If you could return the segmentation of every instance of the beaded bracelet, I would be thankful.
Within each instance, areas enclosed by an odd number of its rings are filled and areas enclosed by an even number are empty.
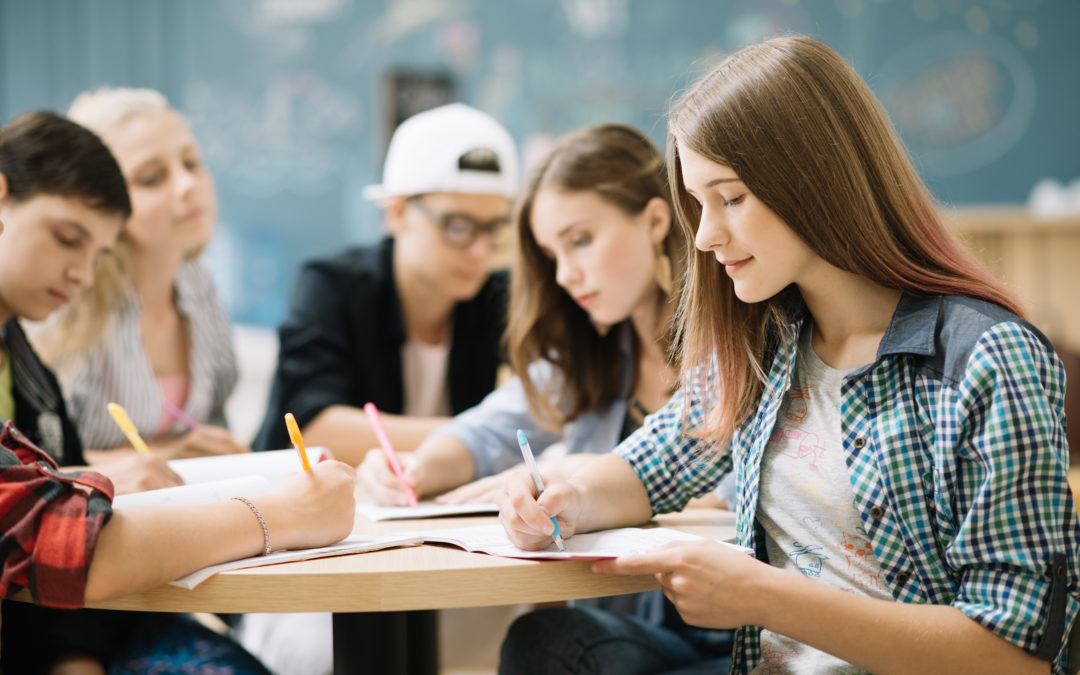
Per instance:
[[[262,555],[266,555],[270,554],[272,550],[270,537],[267,525],[262,515],[255,505],[247,498],[238,496],[231,499],[240,501],[246,505],[251,510],[258,520],[263,532],[265,546]]]

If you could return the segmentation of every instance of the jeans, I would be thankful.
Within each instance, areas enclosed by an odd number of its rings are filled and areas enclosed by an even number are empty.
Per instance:
[[[630,615],[589,608],[558,607],[535,611],[518,618],[511,626],[502,645],[499,671],[500,675],[547,675],[568,674],[607,675],[696,675],[726,673],[730,666],[733,632],[700,629],[676,630]]]

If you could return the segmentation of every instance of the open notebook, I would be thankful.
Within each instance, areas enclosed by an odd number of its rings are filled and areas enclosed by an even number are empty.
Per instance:
[[[426,543],[446,543],[471,551],[512,558],[569,560],[613,558],[640,553],[673,542],[702,540],[699,536],[664,527],[646,528],[621,528],[576,535],[565,540],[566,551],[558,551],[553,544],[542,550],[524,550],[516,547],[510,541],[501,525],[495,524],[451,529],[417,531],[409,533],[421,537]],[[725,542],[720,542],[748,554],[752,553],[750,549]]]
[[[371,504],[357,504],[356,513],[376,522],[377,521],[411,519],[419,519],[454,516],[493,515],[499,512],[497,504],[490,502],[473,502],[458,504],[443,504],[432,502],[421,502],[415,506],[382,506]]]
[[[191,589],[217,573],[230,570],[273,564],[379,550],[392,547],[416,545],[422,543],[422,538],[408,532],[407,534],[374,536],[351,535],[338,543],[327,546],[309,549],[276,551],[264,556],[262,555],[209,566],[173,581],[170,585]]]
[[[511,543],[500,524],[408,532],[397,535],[365,536],[354,535],[334,545],[299,551],[281,551],[209,567],[172,582],[176,587],[193,588],[206,579],[221,571],[330,556],[373,551],[387,548],[425,543],[449,544],[469,551],[510,558],[550,560],[587,560],[619,557],[643,552],[673,542],[699,540],[703,537],[668,528],[621,528],[577,535],[565,540],[566,551],[557,551],[553,545],[543,550],[526,550],[518,548]],[[721,542],[750,555],[750,549]]]
[[[276,481],[287,474],[301,470],[299,458],[295,449],[235,454],[174,460],[168,462],[169,467],[185,481],[185,485],[119,496],[114,499],[114,508],[150,505],[171,505],[212,503],[240,496],[249,497],[268,492]],[[309,461],[315,463],[331,457],[329,451],[321,447],[307,448]]]

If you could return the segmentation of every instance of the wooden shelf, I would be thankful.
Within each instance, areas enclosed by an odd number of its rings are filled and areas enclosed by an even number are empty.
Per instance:
[[[1053,217],[1038,217],[1022,205],[975,205],[967,207],[942,209],[945,223],[964,240],[997,277],[1005,282],[1021,299],[1035,324],[1051,338],[1059,349],[1080,353],[1080,314],[1076,310],[1076,294],[1080,287],[1080,213]]]
[[[998,234],[1011,234],[1023,233],[1035,235],[1048,235],[1080,233],[1080,213],[1050,216],[1037,215],[1023,205],[978,205],[942,209],[942,214],[947,225],[956,232],[967,235]]]

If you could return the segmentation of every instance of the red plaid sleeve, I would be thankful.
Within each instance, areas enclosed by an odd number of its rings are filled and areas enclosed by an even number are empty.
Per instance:
[[[0,434],[0,581],[0,597],[6,597],[23,588],[29,588],[34,602],[57,608],[77,608],[83,605],[88,570],[100,531],[110,517],[113,486],[106,477],[90,471],[62,473],[52,459],[32,443],[8,421]]]

